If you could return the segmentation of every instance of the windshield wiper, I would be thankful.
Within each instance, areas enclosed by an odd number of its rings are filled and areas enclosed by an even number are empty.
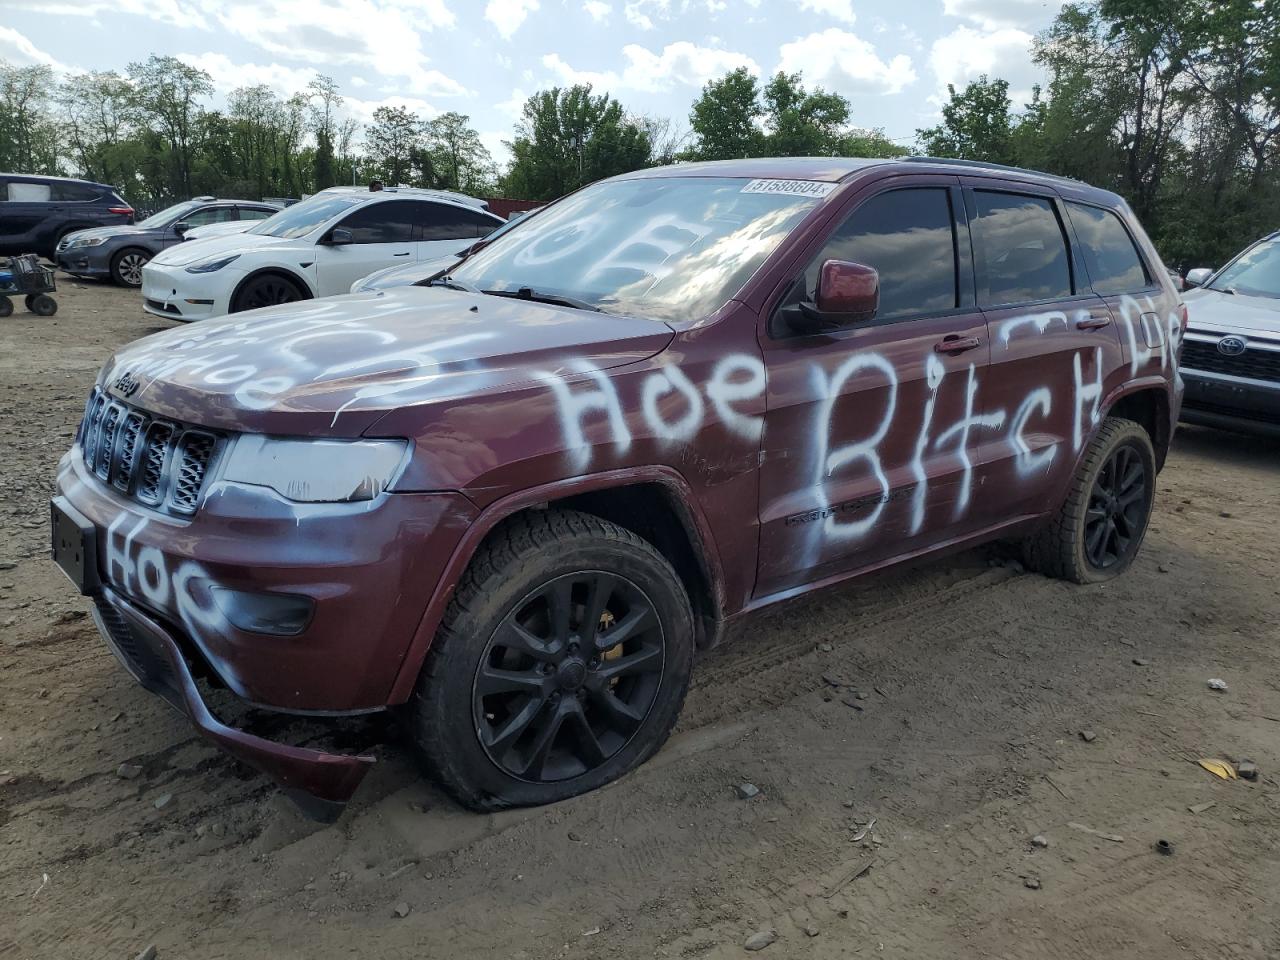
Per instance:
[[[600,307],[583,300],[563,295],[537,291],[529,287],[521,287],[514,291],[506,290],[489,290],[479,291],[485,294],[562,306],[594,312],[605,312]]]
[[[478,288],[464,281],[456,280],[448,276],[444,276],[425,282],[423,285],[431,287],[442,287],[472,294],[480,295],[489,291],[482,291]]]

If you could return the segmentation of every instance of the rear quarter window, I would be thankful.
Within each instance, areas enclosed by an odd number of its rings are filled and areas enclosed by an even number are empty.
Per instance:
[[[7,199],[12,202],[49,202],[51,198],[51,189],[48,183],[37,183],[10,181],[7,186]]]
[[[1115,212],[1092,206],[1068,201],[1066,205],[1077,236],[1094,291],[1101,295],[1123,294],[1142,290],[1152,285],[1151,278],[1129,232]]]

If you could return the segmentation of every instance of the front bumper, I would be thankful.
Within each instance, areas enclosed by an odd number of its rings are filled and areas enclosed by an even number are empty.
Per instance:
[[[214,715],[202,697],[182,648],[167,628],[111,588],[103,588],[95,599],[94,619],[103,638],[124,667],[143,687],[158,695],[190,720],[195,729],[213,744],[272,779],[310,817],[327,823],[336,820],[376,760],[370,755],[343,755],[273,742],[225,724]]]
[[[206,274],[191,274],[182,266],[157,265],[154,261],[144,266],[142,290],[144,311],[170,320],[195,321],[226,315],[230,309],[231,294],[245,274],[229,265],[221,270]]]
[[[1180,372],[1185,382],[1185,391],[1181,414],[1181,421],[1193,424],[1272,435],[1280,435],[1280,383],[1182,367]]]
[[[63,271],[77,276],[95,278],[110,278],[109,257],[96,253],[93,248],[74,248],[68,251],[59,251],[54,259],[57,267]]]

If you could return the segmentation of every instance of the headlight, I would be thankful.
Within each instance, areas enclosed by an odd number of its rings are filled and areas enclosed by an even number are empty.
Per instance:
[[[268,487],[291,501],[309,503],[335,503],[373,500],[388,488],[400,473],[408,443],[402,440],[371,440],[349,441],[270,438],[246,433],[237,438],[222,474],[224,480]]]
[[[240,254],[236,254],[214,260],[210,260],[195,264],[186,268],[186,272],[197,274],[210,273],[218,271],[239,258]]]
[[[74,239],[67,242],[66,247],[68,249],[87,247],[95,247],[104,244],[107,238],[103,237],[96,237],[92,238]]]

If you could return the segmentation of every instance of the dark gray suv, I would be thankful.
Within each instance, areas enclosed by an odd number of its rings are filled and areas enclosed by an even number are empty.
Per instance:
[[[108,279],[127,287],[141,287],[142,268],[156,253],[181,241],[187,229],[214,223],[263,220],[279,211],[280,206],[274,203],[242,200],[221,200],[210,197],[200,197],[169,207],[136,224],[83,230],[64,236],[57,246],[54,259],[61,269],[78,277]]]

